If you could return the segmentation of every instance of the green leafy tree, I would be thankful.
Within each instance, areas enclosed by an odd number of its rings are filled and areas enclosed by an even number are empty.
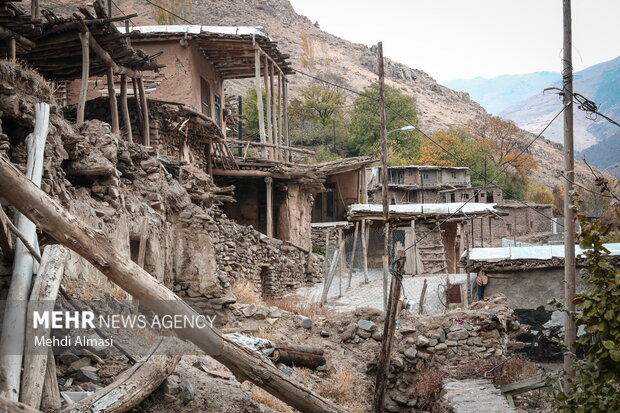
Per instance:
[[[363,95],[356,98],[350,112],[350,130],[351,136],[348,142],[349,151],[353,155],[367,155],[378,156],[380,152],[380,117],[378,101],[379,93],[379,87],[377,83],[373,83],[362,91]],[[402,93],[397,89],[386,85],[385,92],[386,114],[386,122],[388,131],[406,126],[411,122],[415,126],[418,122],[415,99]],[[390,164],[414,163],[419,155],[419,140],[417,131],[403,131],[390,135],[388,143]]]
[[[311,85],[301,90],[301,95],[303,99],[303,105],[308,112],[314,115],[320,124],[325,127],[331,125],[335,120],[336,116],[340,114],[345,101],[343,95],[336,89],[320,85]]]
[[[589,288],[575,297],[577,312],[575,316],[577,325],[585,329],[585,333],[578,337],[576,347],[584,352],[584,358],[575,363],[576,376],[571,393],[559,393],[557,397],[560,403],[560,412],[581,412],[596,413],[620,411],[620,273],[610,261],[610,251],[603,246],[604,238],[611,226],[603,224],[598,220],[591,221],[582,213],[577,217],[581,225],[581,231],[579,235],[579,246],[585,250],[586,267],[583,277]],[[582,201],[578,199],[576,203],[581,208]],[[616,202],[616,213],[618,207]]]
[[[257,93],[255,88],[250,88],[247,92],[243,99],[242,108],[243,106],[244,128],[246,135],[259,135],[259,120],[257,103],[258,103],[257,97]],[[262,92],[263,98],[263,108],[266,104],[266,95],[264,91]]]

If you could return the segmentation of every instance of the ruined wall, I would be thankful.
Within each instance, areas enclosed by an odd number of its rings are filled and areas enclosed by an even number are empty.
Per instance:
[[[306,250],[311,251],[312,247],[311,234],[311,226],[313,195],[303,188],[302,184],[290,183],[284,188],[285,192],[283,201],[279,206],[277,211],[278,215],[278,226],[277,230],[278,238],[284,240],[288,241]]]
[[[70,125],[52,108],[50,131],[46,146],[42,189],[62,203],[64,207],[94,228],[103,231],[123,253],[142,264],[138,252],[141,241],[145,247],[144,267],[151,275],[182,295],[199,300],[213,300],[213,307],[231,301],[231,285],[237,281],[249,280],[259,287],[266,274],[271,274],[271,281],[263,283],[266,296],[278,296],[312,278],[319,263],[305,251],[281,241],[265,238],[251,228],[239,225],[227,218],[218,207],[205,201],[192,202],[187,192],[195,183],[185,173],[181,179],[173,168],[166,169],[153,149],[127,143],[111,133],[109,125],[95,120],[86,122],[77,129]],[[51,91],[38,77],[25,78],[19,67],[8,66],[18,72],[17,79],[8,75],[0,65],[0,79],[3,84],[13,84],[16,89],[13,95],[0,97],[2,130],[8,137],[7,151],[11,161],[19,168],[24,168],[26,157],[24,139],[34,126],[33,102],[50,99]],[[101,297],[110,294],[125,299],[125,294],[83,259],[72,253],[63,282],[70,292],[85,298]],[[9,207],[7,211],[11,217],[14,211]],[[38,239],[46,239],[43,233]]]
[[[413,389],[417,381],[416,372],[429,366],[444,370],[446,366],[456,366],[473,361],[509,355],[512,340],[526,330],[516,319],[512,311],[507,307],[505,297],[497,296],[491,299],[474,303],[464,310],[457,310],[437,315],[408,317],[401,319],[401,326],[395,337],[394,348],[387,388],[385,408],[392,412],[409,411],[413,408],[421,407]]]

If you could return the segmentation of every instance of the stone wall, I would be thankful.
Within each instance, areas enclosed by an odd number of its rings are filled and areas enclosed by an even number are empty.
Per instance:
[[[416,372],[429,366],[444,369],[448,366],[455,368],[464,363],[494,357],[502,357],[509,354],[512,339],[526,330],[516,319],[512,312],[507,306],[506,298],[501,295],[477,302],[465,309],[432,316],[417,316],[401,320],[401,326],[396,337],[387,388],[386,407],[391,411],[398,412],[417,407],[418,400],[412,394],[412,387],[417,381]]]

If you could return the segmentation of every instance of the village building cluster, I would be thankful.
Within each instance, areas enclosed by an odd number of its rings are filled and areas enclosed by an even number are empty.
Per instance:
[[[127,21],[134,15],[113,17],[99,0],[68,17],[57,15],[34,0],[30,14],[15,2],[0,1],[0,70],[0,154],[23,173],[30,164],[30,136],[46,107],[49,127],[40,166],[39,188],[94,234],[90,249],[77,249],[62,256],[65,294],[87,299],[109,297],[146,299],[146,291],[159,291],[157,297],[182,298],[196,311],[230,321],[236,318],[278,321],[281,310],[236,306],[235,285],[250,283],[263,300],[278,300],[303,287],[324,283],[324,301],[335,277],[362,277],[383,269],[383,222],[381,171],[374,158],[363,156],[313,164],[314,151],[293,145],[288,132],[288,77],[296,74],[290,59],[260,27],[230,27],[195,25],[133,26]],[[531,355],[544,359],[556,358],[557,316],[544,300],[561,289],[561,259],[552,243],[561,238],[559,220],[553,216],[553,206],[505,199],[500,186],[472,186],[468,167],[406,165],[388,167],[389,226],[393,255],[404,254],[404,277],[445,277],[462,274],[462,281],[443,290],[446,310],[468,306],[457,326],[437,315],[419,330],[405,322],[397,346],[401,354],[389,382],[389,409],[396,412],[422,405],[411,398],[407,385],[419,361],[449,365],[507,355],[510,340],[520,337]],[[329,412],[332,404],[287,382],[284,374],[225,341],[220,361],[256,383],[267,373],[283,388],[270,391],[295,406],[325,406]],[[10,222],[28,218],[3,192],[0,238],[4,299],[16,277],[9,264],[18,250]],[[338,343],[381,342],[381,336],[374,334],[381,317],[373,313],[373,322],[360,317],[354,324],[326,325],[320,337],[339,337]],[[256,90],[259,137],[246,135],[239,96],[227,96],[227,81],[245,80]],[[64,241],[61,230],[36,221],[40,235],[31,228],[30,243],[44,251]],[[108,238],[117,249],[123,269],[107,262],[106,250],[99,250],[99,236]],[[499,315],[479,317],[475,301],[489,299],[499,293],[507,298],[488,302]],[[100,273],[115,281],[144,270],[145,288],[129,281],[116,286]],[[13,391],[21,402],[19,374],[0,388],[2,394]],[[5,317],[1,336],[24,334]],[[65,222],[42,215],[44,207],[32,206],[42,221]],[[25,295],[31,290],[33,262],[32,256]],[[236,359],[259,366],[250,372]],[[521,324],[534,325],[525,338]],[[77,245],[81,239],[69,238],[68,244]]]

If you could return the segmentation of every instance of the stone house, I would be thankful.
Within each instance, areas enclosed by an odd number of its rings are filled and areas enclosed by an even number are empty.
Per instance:
[[[561,350],[553,342],[561,338],[561,331],[563,323],[563,313],[548,302],[553,298],[561,302],[564,296],[564,245],[538,245],[540,246],[496,248],[474,248],[461,254],[461,262],[467,272],[478,273],[476,298],[481,299],[499,294],[506,295],[509,307],[514,308],[520,322],[531,326],[530,332],[520,337],[520,340],[528,344],[526,353],[534,358],[544,360],[561,360]],[[582,291],[587,287],[582,278],[583,260],[579,258],[583,251],[576,245],[577,265],[578,269],[576,286],[577,292]],[[604,244],[610,250],[612,263],[620,269],[620,243]]]

